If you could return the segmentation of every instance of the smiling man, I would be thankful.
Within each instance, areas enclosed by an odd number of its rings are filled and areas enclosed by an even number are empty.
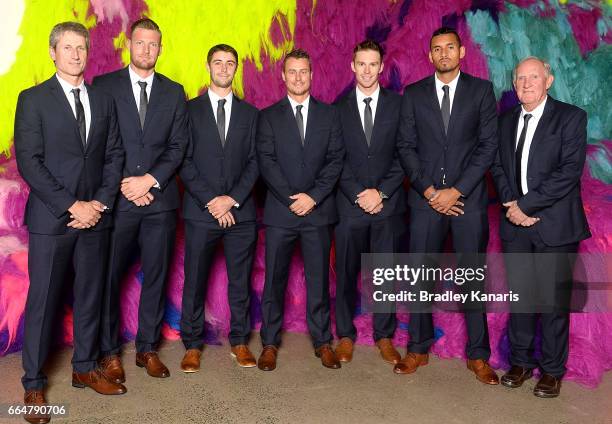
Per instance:
[[[130,63],[126,68],[95,78],[94,85],[102,88],[114,98],[117,109],[120,132],[126,152],[126,160],[119,199],[116,206],[114,227],[111,240],[109,274],[106,290],[101,333],[102,366],[107,376],[118,383],[126,380],[119,354],[121,350],[119,336],[120,285],[130,264],[134,261],[134,251],[140,250],[143,277],[138,316],[138,330],[136,336],[136,365],[146,368],[148,374],[154,377],[169,377],[169,372],[156,353],[164,312],[164,286],[175,242],[176,210],[180,204],[176,172],[182,161],[187,144],[187,119],[185,95],[182,86],[155,71],[155,66],[162,50],[162,33],[155,22],[146,18],[133,22],[127,46],[130,52]]]
[[[307,321],[316,356],[320,357],[323,366],[335,369],[341,367],[331,346],[329,291],[329,264],[331,241],[331,225],[337,221],[334,188],[342,169],[344,152],[340,123],[335,107],[320,102],[310,95],[312,72],[310,58],[307,52],[297,49],[287,54],[283,62],[282,76],[288,94],[275,104],[261,111],[257,134],[257,152],[261,174],[268,188],[264,212],[264,223],[266,227],[266,265],[264,289],[262,299],[262,319],[261,336],[264,347],[258,362],[259,369],[270,371],[276,368],[277,351],[281,341],[285,292],[289,273],[289,267],[296,241],[301,244],[307,290]]]
[[[547,94],[554,80],[549,64],[536,57],[527,57],[517,64],[513,74],[514,86],[520,105],[500,117],[500,144],[496,162],[491,169],[500,199],[506,209],[500,223],[500,234],[505,255],[509,288],[527,298],[526,287],[536,302],[521,305],[521,311],[510,314],[508,330],[511,348],[510,355],[511,368],[502,378],[502,384],[511,388],[519,387],[532,376],[534,369],[539,366],[543,374],[534,389],[534,395],[545,399],[560,395],[561,380],[566,371],[569,348],[569,300],[566,296],[571,292],[572,270],[579,242],[591,236],[582,204],[580,181],[586,158],[587,115],[583,110],[575,106],[558,101]],[[538,361],[534,355],[538,312],[541,316],[541,356]]]
[[[443,27],[434,32],[430,41],[429,58],[435,69],[435,74],[406,87],[403,96],[398,146],[402,165],[409,177],[411,185],[409,194],[410,216],[410,253],[441,253],[446,239],[451,234],[455,252],[471,254],[485,253],[488,241],[487,192],[485,174],[493,162],[497,148],[497,125],[496,104],[491,83],[460,71],[460,65],[466,51],[456,30]],[[486,315],[480,305],[468,305],[465,316],[468,337],[466,349],[467,365],[484,384],[498,384],[498,377],[488,364],[490,349]],[[395,372],[403,374],[415,372],[418,367],[427,363],[429,349],[435,341],[432,313],[410,313],[408,354],[395,368]]]

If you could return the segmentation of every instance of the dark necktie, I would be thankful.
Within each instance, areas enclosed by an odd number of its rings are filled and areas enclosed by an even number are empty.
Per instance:
[[[523,118],[524,118],[524,124],[520,135],[515,154],[515,168],[516,182],[518,190],[521,196],[525,194],[522,189],[521,178],[521,165],[523,150],[525,142],[527,129],[529,120],[532,116],[531,114],[525,114]]]
[[[371,140],[373,128],[373,121],[372,110],[370,104],[372,100],[372,97],[368,97],[363,100],[365,104],[364,117],[364,131],[366,138],[366,140],[369,147]]]
[[[303,107],[303,105],[297,105],[296,108],[296,112],[295,116],[302,144],[303,146],[304,144],[304,136],[305,138],[304,131],[304,127],[303,116],[301,110]]]
[[[143,81],[139,81],[138,84],[140,88],[139,115],[141,127],[142,130],[144,127],[147,110],[148,102],[147,91],[146,93],[147,82]]]
[[[224,148],[225,140],[225,113],[224,106],[226,102],[226,98],[218,100],[217,115],[217,127],[222,146]]]
[[[445,84],[442,88],[444,92],[444,94],[441,105],[441,112],[444,126],[445,134],[447,133],[450,117],[450,105],[449,86]]]
[[[86,145],[86,123],[84,109],[80,99],[80,89],[75,88],[70,91],[73,93],[75,102],[76,116],[79,132],[83,146],[84,148]]]

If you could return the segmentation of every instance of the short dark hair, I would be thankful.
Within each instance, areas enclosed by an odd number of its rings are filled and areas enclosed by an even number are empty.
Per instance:
[[[73,32],[84,37],[86,42],[86,49],[89,50],[89,33],[85,26],[80,23],[76,22],[69,21],[56,24],[52,29],[49,38],[49,46],[54,49],[55,49],[60,38],[63,33],[68,32]]]
[[[231,46],[226,44],[217,44],[209,49],[207,56],[207,63],[210,64],[213,56],[215,52],[221,51],[229,53],[231,53],[234,57],[238,66],[238,54],[236,50]]]
[[[130,30],[130,38],[135,30],[139,28],[144,29],[157,31],[160,35],[160,41],[161,39],[162,33],[159,27],[152,19],[148,18],[141,18],[132,23]]]
[[[283,71],[284,73],[286,63],[288,59],[292,58],[297,59],[307,59],[309,64],[309,68],[312,70],[311,60],[309,55],[305,50],[297,48],[287,53],[283,60]]]
[[[356,45],[353,51],[353,61],[355,58],[357,52],[366,50],[370,50],[378,52],[380,56],[381,63],[384,55],[384,51],[382,47],[379,43],[375,41],[370,39],[366,39]]]
[[[434,37],[441,35],[449,34],[453,34],[456,38],[459,45],[459,46],[463,46],[462,45],[461,39],[456,29],[448,27],[441,27],[437,29],[433,32],[433,33],[430,40],[430,48],[431,50],[431,45]]]

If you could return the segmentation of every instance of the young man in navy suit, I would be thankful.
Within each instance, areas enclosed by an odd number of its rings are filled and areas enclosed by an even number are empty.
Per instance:
[[[44,388],[48,381],[42,370],[52,344],[53,321],[62,298],[64,280],[70,267],[74,267],[75,276],[73,294],[74,343],[72,385],[76,387],[90,387],[103,395],[126,393],[125,387],[106,379],[97,366],[101,301],[106,273],[106,262],[112,216],[111,212],[119,187],[124,156],[118,131],[117,119],[112,99],[100,90],[85,84],[83,75],[89,53],[89,33],[81,23],[65,22],[55,25],[50,34],[49,51],[56,68],[56,74],[46,81],[20,93],[15,114],[15,151],[19,172],[30,188],[25,214],[29,235],[28,269],[30,282],[25,309],[23,360],[24,375],[22,381],[25,390],[24,401],[26,405],[45,405]],[[24,419],[33,423],[49,423],[49,416],[27,414]]]
[[[404,172],[398,160],[396,146],[401,100],[401,96],[380,86],[379,78],[384,68],[382,47],[374,41],[367,40],[355,46],[351,67],[355,75],[356,87],[340,100],[337,106],[341,121],[346,154],[336,198],[339,216],[339,221],[335,228],[336,252],[336,322],[337,334],[340,340],[335,352],[339,360],[345,362],[352,361],[353,345],[357,335],[353,321],[357,292],[357,278],[361,263],[361,253],[393,253],[399,250],[400,241],[405,228],[403,215],[406,210],[403,186]],[[402,359],[392,343],[396,325],[395,312],[373,313],[374,339],[384,361],[394,364]]]
[[[255,139],[258,110],[232,93],[232,83],[239,64],[237,51],[229,45],[219,43],[208,51],[206,66],[212,80],[206,93],[191,100],[188,104],[190,127],[190,143],[180,174],[185,187],[183,214],[185,221],[185,278],[182,303],[181,336],[186,351],[180,368],[187,373],[199,371],[204,332],[204,306],[209,275],[218,244],[222,240],[226,259],[228,279],[228,297],[231,314],[231,321],[229,337],[232,354],[240,367],[256,367],[256,361],[248,347],[251,326],[249,318],[251,270],[257,237],[255,203],[251,192],[259,174],[255,149]]]
[[[341,368],[331,345],[329,287],[329,261],[331,242],[331,227],[337,220],[334,189],[342,169],[344,152],[340,123],[336,109],[313,98],[310,94],[312,71],[309,54],[299,49],[288,53],[283,62],[282,77],[287,89],[287,96],[260,112],[256,147],[261,174],[268,188],[264,212],[264,222],[266,226],[266,269],[264,290],[262,300],[262,319],[261,336],[264,347],[258,362],[258,368],[267,371],[275,370],[283,320],[284,296],[287,284],[290,262],[296,242],[299,240],[302,250],[307,289],[307,322],[317,356],[321,358],[322,365],[329,368]]]
[[[409,204],[411,208],[409,252],[413,254],[436,254],[442,251],[446,237],[451,233],[454,251],[463,257],[477,257],[470,261],[470,266],[483,266],[478,255],[486,253],[488,239],[487,192],[485,175],[494,160],[497,148],[497,126],[496,103],[491,82],[474,77],[460,70],[460,62],[466,53],[459,36],[454,29],[443,27],[434,32],[430,41],[429,59],[435,68],[435,74],[406,87],[403,95],[399,138],[400,160],[410,179]],[[483,304],[465,304],[464,313],[468,337],[466,349],[467,366],[483,384],[499,384],[497,376],[488,363],[490,348],[486,315]],[[435,342],[432,315],[429,311],[418,311],[410,313],[408,354],[394,369],[395,373],[405,374],[415,372],[419,366],[427,364],[429,347]]]
[[[516,308],[511,308],[508,330],[511,348],[510,355],[511,368],[501,379],[502,384],[511,388],[519,387],[532,376],[533,369],[539,366],[543,374],[534,389],[534,395],[543,398],[557,397],[560,392],[561,380],[566,371],[569,347],[569,295],[571,291],[572,271],[579,242],[591,236],[582,203],[580,181],[586,157],[587,115],[581,108],[554,99],[546,93],[554,80],[549,64],[536,57],[528,57],[517,64],[513,74],[514,85],[520,105],[499,118],[499,151],[492,172],[500,199],[506,209],[500,223],[500,234],[505,255],[509,289],[515,291],[522,298]],[[534,356],[538,312],[541,324],[541,356],[538,361]]]
[[[171,375],[158,356],[156,349],[159,340],[164,313],[165,283],[175,244],[176,210],[180,204],[176,172],[182,161],[187,143],[187,120],[185,94],[182,86],[155,71],[155,66],[161,51],[161,32],[157,24],[148,18],[133,22],[127,44],[130,51],[130,64],[126,68],[94,78],[94,84],[110,94],[115,100],[121,136],[126,153],[121,190],[115,213],[115,224],[111,239],[110,272],[106,289],[101,332],[102,366],[107,376],[117,382],[126,381],[120,357],[121,346],[119,336],[120,285],[130,264],[135,260],[134,252],[140,250],[143,278],[138,315],[138,330],[136,336],[136,365],[146,368],[148,375],[161,378]]]

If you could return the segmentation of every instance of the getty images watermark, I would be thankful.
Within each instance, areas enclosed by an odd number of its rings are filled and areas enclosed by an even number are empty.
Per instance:
[[[406,254],[376,254],[362,254],[361,293],[361,309],[367,312],[394,312],[470,311],[539,313],[552,311],[591,312],[612,312],[611,254],[526,253],[502,254],[445,253],[441,254],[420,253]]]

